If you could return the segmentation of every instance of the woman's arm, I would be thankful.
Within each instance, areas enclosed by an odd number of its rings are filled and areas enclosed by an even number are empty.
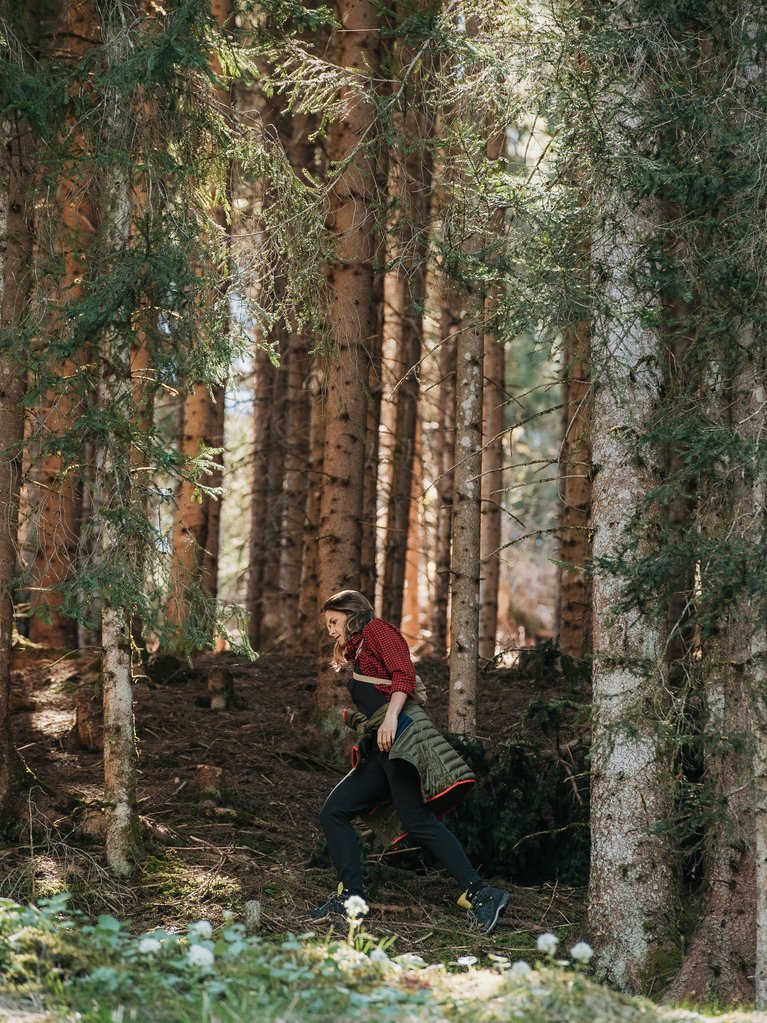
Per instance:
[[[392,747],[397,728],[399,715],[408,698],[407,692],[395,691],[391,695],[388,709],[384,719],[377,732],[377,740],[379,751],[388,752]]]

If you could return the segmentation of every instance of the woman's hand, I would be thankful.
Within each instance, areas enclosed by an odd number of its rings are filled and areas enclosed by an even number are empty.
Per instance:
[[[377,733],[377,740],[379,751],[388,752],[392,747],[396,733],[399,715],[408,699],[407,694],[396,690],[391,695],[386,715]]]
[[[398,720],[398,712],[391,706],[377,732],[377,741],[379,750],[383,752],[388,752],[391,748],[393,744],[397,728]]]

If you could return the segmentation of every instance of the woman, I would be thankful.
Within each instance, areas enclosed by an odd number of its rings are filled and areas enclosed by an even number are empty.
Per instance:
[[[438,818],[462,799],[475,780],[463,761],[432,724],[416,701],[416,676],[407,645],[400,631],[391,623],[375,618],[372,606],[360,592],[345,589],[329,598],[322,607],[328,632],[335,641],[334,660],[337,667],[351,663],[354,669],[348,687],[357,711],[344,713],[346,722],[357,730],[359,740],[353,755],[354,769],[330,792],[319,817],[339,880],[338,891],[308,915],[316,919],[335,914],[345,916],[347,900],[353,896],[364,898],[359,842],[351,820],[360,814],[375,830],[396,842],[408,833],[452,874],[463,892],[457,903],[467,909],[471,923],[487,935],[493,931],[509,900],[508,894],[483,882],[472,866],[458,840]],[[379,804],[392,803],[401,824],[392,835]]]

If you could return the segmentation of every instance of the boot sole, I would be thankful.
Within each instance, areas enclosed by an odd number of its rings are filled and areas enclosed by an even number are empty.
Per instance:
[[[504,893],[503,897],[499,901],[494,917],[488,926],[482,930],[482,933],[489,936],[494,932],[499,920],[505,911],[511,898],[508,893]]]

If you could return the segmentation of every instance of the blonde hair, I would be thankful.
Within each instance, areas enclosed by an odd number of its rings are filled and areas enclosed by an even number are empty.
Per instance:
[[[337,669],[345,664],[344,651],[350,636],[354,635],[362,630],[375,616],[374,607],[363,594],[355,590],[342,590],[327,599],[321,607],[321,612],[336,611],[344,612],[348,615],[343,624],[343,636],[337,639],[333,652],[333,661]]]

